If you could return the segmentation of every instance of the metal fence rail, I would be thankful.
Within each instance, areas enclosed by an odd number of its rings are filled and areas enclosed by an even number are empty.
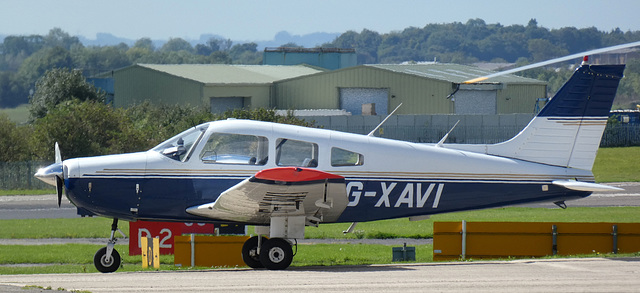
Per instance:
[[[24,162],[0,162],[0,189],[52,189],[53,187],[37,179],[33,176],[38,169],[44,166],[51,164],[51,162],[35,161],[28,161]]]
[[[0,162],[0,189],[48,189],[52,187],[34,178],[33,174],[41,167],[46,166],[51,162],[32,161],[28,162]],[[501,142],[511,138],[521,131],[521,128],[512,126],[483,126],[459,126],[452,131],[448,138],[447,143],[473,144],[488,144]],[[437,143],[450,129],[445,128],[402,126],[383,126],[374,134],[379,137],[422,143]],[[609,124],[605,130],[600,147],[615,147],[640,146],[640,125],[624,124]],[[366,134],[372,131],[365,126],[354,126],[352,127],[334,127],[333,130],[356,133]]]

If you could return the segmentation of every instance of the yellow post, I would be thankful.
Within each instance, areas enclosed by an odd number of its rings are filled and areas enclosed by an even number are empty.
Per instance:
[[[152,263],[153,261],[153,267],[157,269],[159,269],[160,265],[159,257],[160,253],[159,250],[160,246],[159,243],[159,238],[158,236],[154,238],[153,239],[153,243],[152,248],[153,258]]]
[[[140,240],[141,248],[142,264],[142,268],[148,268],[149,260],[148,256],[149,248],[148,238],[146,237],[141,237]]]

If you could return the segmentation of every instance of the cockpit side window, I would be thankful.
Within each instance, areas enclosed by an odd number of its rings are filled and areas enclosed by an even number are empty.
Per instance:
[[[266,165],[268,158],[268,138],[260,136],[223,133],[212,133],[200,154],[200,159],[205,163],[228,164],[259,165]]]
[[[205,125],[200,127],[195,127],[187,130],[177,135],[155,147],[151,150],[159,152],[168,157],[177,161],[185,162],[189,160],[193,151],[200,141],[207,128]]]
[[[364,164],[364,156],[361,154],[347,150],[339,148],[333,147],[331,150],[331,166],[360,166]]]
[[[279,138],[276,143],[276,164],[279,166],[289,166],[312,167],[318,167],[318,145],[314,143],[296,140],[281,138]]]

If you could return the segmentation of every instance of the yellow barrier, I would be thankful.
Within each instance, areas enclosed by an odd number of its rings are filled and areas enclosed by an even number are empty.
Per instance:
[[[158,269],[160,265],[159,256],[159,237],[152,238],[148,237],[141,237],[140,241],[141,245],[142,264],[142,268],[147,268],[151,266],[154,268]]]
[[[247,236],[207,236],[190,235],[186,236],[174,236],[175,249],[174,254],[174,262],[176,266],[183,266],[220,267],[225,267],[246,266],[242,258],[242,247],[244,243],[249,237]]]
[[[538,257],[552,255],[568,255],[598,253],[631,253],[640,251],[640,223],[541,223],[519,222],[473,222],[467,223],[463,222],[434,222],[434,231],[433,258],[436,261],[471,258],[477,259],[486,258],[518,257]]]

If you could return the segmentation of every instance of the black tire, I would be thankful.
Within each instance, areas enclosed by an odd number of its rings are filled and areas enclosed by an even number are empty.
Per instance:
[[[258,250],[258,235],[250,238],[243,244],[242,251],[242,258],[246,265],[252,268],[265,268],[260,261]],[[267,238],[262,237],[262,245],[267,242]]]
[[[268,240],[262,244],[260,256],[260,260],[263,266],[268,269],[273,270],[282,270],[288,268],[292,261],[293,257],[293,251],[290,243],[283,239],[279,238],[275,238]]]
[[[114,249],[112,250],[111,261],[107,262],[105,261],[106,257],[107,247],[103,247],[97,251],[94,257],[94,264],[97,270],[103,273],[108,273],[115,272],[120,266],[121,262],[121,258],[118,252]]]

